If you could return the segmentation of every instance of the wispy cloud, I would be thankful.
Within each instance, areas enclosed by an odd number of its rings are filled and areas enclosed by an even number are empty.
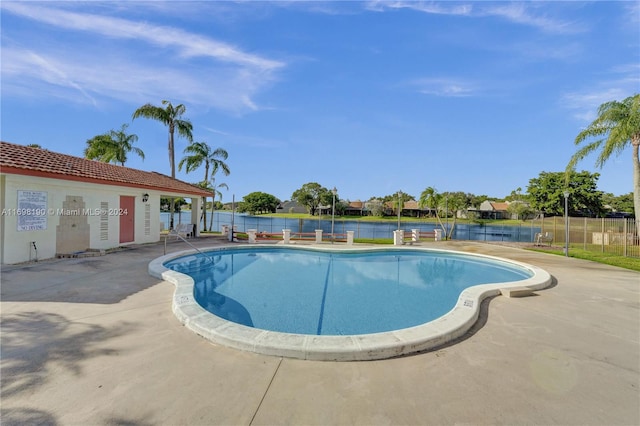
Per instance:
[[[19,75],[26,78],[35,78],[47,83],[71,89],[75,98],[79,94],[81,99],[85,102],[95,105],[97,104],[95,98],[84,89],[82,84],[78,83],[70,73],[54,59],[45,57],[34,52],[28,51],[21,51],[18,55],[14,49],[7,48],[3,48],[3,73],[11,75]]]
[[[25,95],[38,96],[45,92],[49,94],[72,102],[97,105],[97,99],[111,98],[131,103],[144,103],[167,97],[195,104],[206,105],[235,112],[258,109],[251,97],[263,82],[256,82],[254,74],[237,72],[233,69],[223,69],[210,73],[191,73],[187,70],[137,63],[126,60],[113,60],[109,66],[95,67],[96,59],[90,55],[75,54],[71,57],[54,52],[46,54],[11,48],[3,48],[3,89],[8,92],[29,86],[30,93],[21,93]]]
[[[232,136],[230,133],[213,128],[206,126],[202,126],[203,129],[211,133],[224,136]]]
[[[417,87],[418,91],[423,94],[444,97],[469,97],[477,94],[478,90],[474,83],[460,79],[450,78],[422,78],[412,82],[411,85]]]
[[[574,22],[538,14],[534,13],[537,9],[526,4],[518,1],[518,3],[500,3],[496,5],[485,5],[479,13],[480,16],[497,16],[505,19],[510,22],[529,26],[537,28],[546,32],[557,33],[572,33],[583,32],[585,28]]]
[[[625,14],[625,18],[633,25],[634,25],[636,29],[639,24],[640,26],[640,3],[633,1],[634,2],[629,2],[624,5],[626,13]]]
[[[463,16],[479,18],[484,17],[498,17],[513,23],[534,27],[546,32],[559,33],[573,33],[585,30],[574,22],[535,13],[537,9],[534,3],[530,4],[521,2],[513,3],[474,2],[462,3],[457,2],[409,1],[397,1],[393,2],[379,1],[368,2],[366,8],[369,10],[381,12],[392,9],[410,9],[430,14]]]
[[[71,12],[45,7],[34,6],[30,4],[11,2],[5,2],[2,7],[5,11],[60,28],[97,34],[111,38],[132,39],[143,41],[159,47],[172,47],[178,50],[179,54],[185,57],[209,57],[217,60],[256,67],[264,70],[268,70],[281,67],[283,63],[246,53],[228,44],[172,27],[154,25],[142,22],[91,14]]]
[[[206,131],[219,135],[225,136],[225,141],[233,145],[238,145],[256,148],[280,148],[287,145],[285,142],[278,140],[241,134],[235,134],[209,127],[203,126]]]
[[[392,2],[386,1],[371,1],[366,4],[366,9],[374,11],[383,11],[387,9],[399,9],[406,8],[430,14],[455,15],[470,15],[472,11],[472,5],[466,4],[435,2],[409,1],[396,1]]]
[[[609,89],[593,90],[586,92],[578,92],[568,93],[562,96],[561,102],[565,107],[574,111],[573,116],[582,121],[592,121],[596,116],[598,107],[603,103],[615,100],[620,100],[624,95],[620,89],[616,88],[607,88]]]
[[[30,86],[46,86],[47,92],[78,102],[96,104],[96,96],[139,102],[168,97],[185,100],[236,112],[259,109],[253,99],[257,93],[275,80],[275,72],[285,66],[283,62],[246,52],[229,44],[176,28],[119,18],[64,10],[25,3],[3,2],[1,6],[3,11],[66,31],[87,33],[86,39],[94,38],[103,49],[86,48],[83,39],[77,44],[43,46],[32,40],[23,38],[10,44],[7,37],[3,37],[3,83],[9,91]],[[127,46],[130,40],[153,47],[148,55],[137,54]],[[32,96],[37,96],[37,90],[33,90]],[[122,45],[112,40],[122,40]]]
[[[589,122],[596,118],[599,106],[606,102],[615,101],[621,101],[626,98],[640,92],[640,64],[629,64],[614,67],[611,71],[609,78],[596,84],[582,91],[577,91],[565,93],[560,99],[560,103],[563,107],[572,111],[575,118],[581,121]]]

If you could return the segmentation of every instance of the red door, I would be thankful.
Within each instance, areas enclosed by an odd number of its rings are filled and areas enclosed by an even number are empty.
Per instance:
[[[118,212],[120,219],[120,243],[134,242],[135,237],[134,221],[135,215],[135,197],[131,196],[120,196],[120,207]]]

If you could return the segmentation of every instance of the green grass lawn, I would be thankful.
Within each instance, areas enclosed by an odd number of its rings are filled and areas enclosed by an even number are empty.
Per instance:
[[[569,257],[577,258],[615,266],[636,271],[640,271],[640,259],[626,257],[613,253],[605,253],[589,251],[583,249],[573,248],[569,248]],[[353,241],[357,243],[376,244],[393,244],[393,239],[356,239]],[[564,256],[564,248],[553,247],[551,248],[540,249],[526,248],[529,250]]]
[[[626,257],[612,253],[595,252],[577,248],[569,248],[569,257],[587,260],[609,265],[637,271],[640,271],[640,259]],[[564,249],[560,248],[554,247],[550,249],[528,249],[533,251],[537,251],[564,256]]]

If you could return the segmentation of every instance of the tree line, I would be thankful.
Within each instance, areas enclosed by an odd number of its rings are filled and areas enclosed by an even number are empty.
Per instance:
[[[374,216],[396,215],[398,206],[404,206],[406,202],[413,201],[430,217],[440,217],[451,216],[458,212],[463,212],[465,216],[472,219],[476,218],[477,212],[484,201],[501,202],[508,202],[507,211],[517,218],[524,220],[543,214],[547,216],[564,215],[565,172],[541,172],[538,177],[530,179],[527,192],[523,193],[521,188],[514,189],[507,197],[499,198],[456,191],[439,192],[433,187],[426,187],[418,197],[404,192],[371,197],[365,202],[367,214]],[[599,173],[582,172],[571,172],[570,181],[571,194],[568,200],[568,213],[572,216],[602,217],[611,211],[633,213],[633,193],[617,196],[597,190],[597,183]],[[306,208],[308,214],[315,216],[320,214],[320,207],[333,207],[333,191],[315,182],[310,182],[304,184],[291,194],[291,199]],[[263,192],[254,192],[244,197],[238,204],[237,211],[253,214],[275,213],[282,202],[276,196]],[[350,201],[341,199],[336,191],[335,198],[335,213],[343,216],[350,206]]]
[[[568,210],[570,215],[602,216],[606,213],[605,204],[616,210],[634,213],[640,210],[640,160],[638,152],[640,145],[640,94],[636,94],[621,101],[611,101],[601,105],[596,119],[578,134],[574,142],[579,148],[569,161],[565,170],[560,172],[541,172],[538,177],[530,179],[526,194],[519,187],[503,200],[510,201],[510,210],[521,218],[533,213],[543,213],[547,215],[559,215],[564,213],[565,192],[567,194]],[[171,176],[175,178],[174,134],[184,137],[191,143],[185,150],[186,156],[179,162],[179,168],[186,166],[187,174],[205,164],[205,177],[198,185],[212,191],[212,208],[216,195],[222,197],[219,188],[227,188],[226,183],[215,184],[215,174],[221,170],[226,176],[231,172],[224,161],[229,157],[223,148],[212,149],[206,142],[193,142],[191,121],[181,118],[187,109],[181,104],[174,107],[169,101],[162,100],[163,107],[146,104],[136,110],[131,119],[142,117],[155,120],[167,126],[169,133],[168,147],[171,171]],[[368,199],[373,214],[384,214],[384,207],[390,200],[396,207],[409,200],[417,201],[419,207],[437,212],[441,211],[444,203],[446,211],[456,211],[479,207],[482,202],[490,198],[485,195],[476,195],[463,192],[438,192],[434,187],[427,187],[418,197],[400,192]],[[601,168],[613,154],[618,155],[628,147],[632,147],[633,169],[633,193],[616,196],[597,190],[598,173],[575,170],[576,165],[590,154],[598,152],[596,166]],[[138,137],[127,133],[127,123],[121,129],[96,136],[86,142],[85,157],[102,161],[125,164],[128,153],[132,152],[144,159],[144,152],[133,146]],[[339,198],[337,191],[329,189],[315,182],[310,182],[293,192],[291,198],[307,208],[309,214],[318,215],[320,206],[335,205],[335,211],[340,214],[346,210],[348,202]],[[275,212],[280,202],[275,196],[261,192],[254,192],[244,197],[239,206],[240,211],[255,213]],[[204,211],[206,231],[206,207]],[[171,212],[175,211],[172,200]]]

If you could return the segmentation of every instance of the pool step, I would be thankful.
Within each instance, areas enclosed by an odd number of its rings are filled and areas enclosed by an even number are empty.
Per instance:
[[[527,287],[520,286],[522,287],[516,287],[504,288],[500,289],[502,295],[510,298],[515,297],[523,297],[528,296],[533,294],[533,290]]]

